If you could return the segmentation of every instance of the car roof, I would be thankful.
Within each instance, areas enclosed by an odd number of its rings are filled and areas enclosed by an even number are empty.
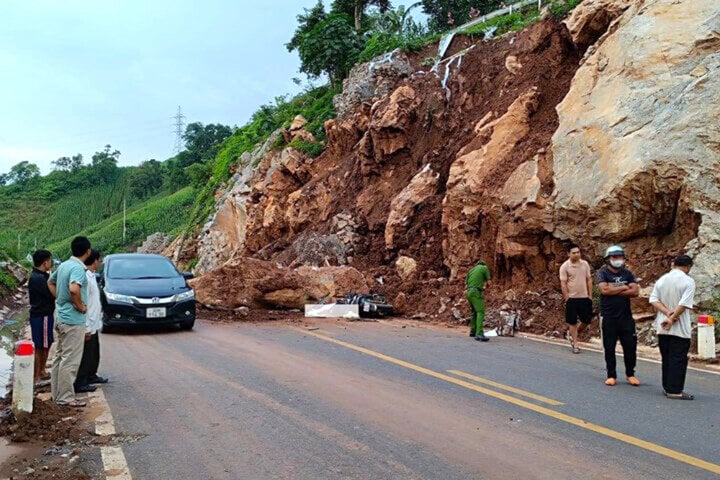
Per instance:
[[[148,259],[157,258],[169,261],[171,260],[169,258],[159,254],[132,253],[122,253],[118,254],[110,254],[105,257],[105,261],[116,259]]]

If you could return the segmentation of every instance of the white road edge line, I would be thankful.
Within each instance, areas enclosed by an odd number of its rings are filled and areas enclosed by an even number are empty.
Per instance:
[[[523,334],[521,338],[530,340],[535,342],[544,343],[561,347],[566,347],[568,346],[567,342],[563,343],[555,341],[547,340]],[[687,369],[689,370],[716,375],[720,375],[720,372],[713,370],[688,366]],[[636,360],[657,364],[661,364],[661,361],[658,360],[645,358],[638,356]],[[582,350],[595,352],[596,353],[604,353],[605,350],[583,346]],[[622,352],[617,352],[616,355],[623,357]]]
[[[101,449],[101,455],[104,466],[104,471],[106,479],[121,480],[132,480],[126,460],[121,447],[111,446],[103,446]]]
[[[132,480],[128,465],[121,447],[117,446],[102,446],[100,449],[106,479],[119,480]],[[108,403],[101,388],[99,388],[88,396],[92,404],[102,409],[102,413],[96,418],[95,425],[95,434],[101,436],[110,436],[116,433],[113,417]]]

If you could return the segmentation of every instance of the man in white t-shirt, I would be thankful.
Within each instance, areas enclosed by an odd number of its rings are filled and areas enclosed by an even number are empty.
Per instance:
[[[657,312],[656,325],[659,341],[659,347],[662,359],[662,382],[665,395],[669,398],[677,399],[692,400],[693,396],[684,392],[684,386],[688,362],[688,356],[691,340],[691,317],[690,312],[693,308],[694,304],[695,281],[688,275],[693,263],[691,258],[686,255],[680,255],[674,261],[672,270],[663,276],[656,282],[649,300]]]
[[[74,386],[76,392],[91,392],[97,389],[94,384],[102,384],[108,382],[107,378],[103,378],[97,374],[100,358],[99,331],[102,326],[102,308],[99,289],[95,275],[101,263],[101,254],[93,249],[90,256],[84,261],[87,268],[88,294],[85,340],[81,363],[79,368]]]

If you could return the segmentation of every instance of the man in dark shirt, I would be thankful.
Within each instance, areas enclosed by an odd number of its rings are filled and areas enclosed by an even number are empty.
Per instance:
[[[28,282],[30,306],[30,322],[32,338],[35,348],[34,371],[34,380],[37,384],[40,379],[48,376],[45,368],[50,348],[54,340],[53,336],[55,299],[48,287],[49,271],[52,267],[52,254],[46,250],[37,250],[33,255],[34,267]]]
[[[600,292],[601,326],[604,352],[607,370],[607,379],[604,383],[609,386],[615,386],[617,377],[615,347],[619,339],[622,346],[627,380],[632,386],[639,386],[640,382],[635,376],[637,337],[635,329],[635,323],[631,313],[630,298],[639,296],[639,286],[633,273],[624,267],[625,263],[625,253],[621,246],[615,245],[607,249],[605,255],[606,265],[598,271],[597,276],[598,285]]]

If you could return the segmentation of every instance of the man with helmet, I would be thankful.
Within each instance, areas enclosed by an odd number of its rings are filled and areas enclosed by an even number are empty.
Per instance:
[[[598,287],[600,291],[601,328],[607,372],[606,386],[615,386],[617,377],[615,349],[618,339],[622,345],[627,381],[634,386],[639,386],[640,382],[635,376],[637,337],[635,329],[635,323],[631,313],[630,298],[639,296],[639,286],[633,273],[625,267],[625,253],[622,247],[618,245],[614,245],[607,248],[604,257],[607,264],[597,272]]]

